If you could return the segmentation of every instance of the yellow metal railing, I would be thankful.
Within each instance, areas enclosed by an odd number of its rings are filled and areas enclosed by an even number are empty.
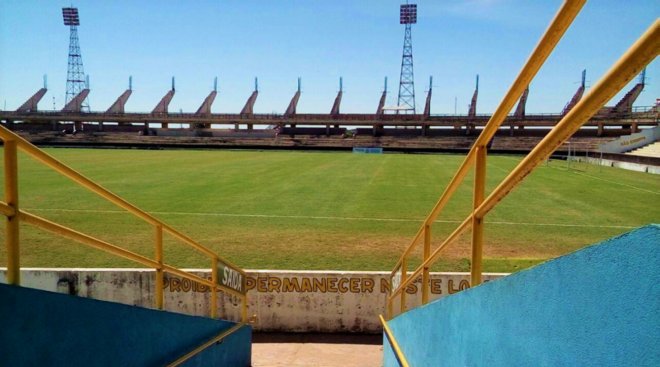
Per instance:
[[[155,295],[155,308],[164,309],[164,272],[182,277],[206,286],[211,290],[211,317],[216,318],[218,306],[218,290],[241,299],[241,321],[247,322],[246,272],[219,256],[211,250],[178,231],[172,227],[106,189],[54,158],[3,126],[0,126],[0,137],[4,146],[4,188],[5,202],[0,201],[0,213],[6,216],[6,225],[5,240],[7,256],[7,280],[9,284],[20,285],[19,222],[23,222],[86,245],[135,262],[156,270]],[[153,259],[138,254],[24,211],[19,206],[17,153],[18,149],[50,168],[108,201],[120,207],[153,226],[155,254]],[[212,279],[209,280],[164,263],[163,252],[163,233],[167,233],[192,248],[207,256],[210,260]]]
[[[217,343],[221,343],[223,340],[239,330],[248,324],[243,323],[239,323],[231,328],[224,331],[218,335],[210,339],[186,354],[179,358],[175,361],[167,365],[167,367],[174,367],[179,366],[183,364],[187,361],[208,348]]]
[[[429,302],[429,269],[439,257],[442,250],[457,240],[460,235],[472,227],[472,244],[470,284],[475,287],[481,283],[482,268],[483,229],[485,216],[536,167],[545,160],[586,122],[608,101],[658,55],[660,48],[660,20],[656,20],[651,26],[611,68],[603,77],[583,98],[511,172],[486,198],[485,193],[487,144],[492,138],[525,88],[531,81],[580,10],[586,0],[566,0],[562,6],[504,98],[476,141],[455,175],[409,245],[404,251],[390,275],[391,286],[387,299],[387,318],[394,317],[394,299],[399,296],[399,312],[405,312],[407,308],[405,288],[421,276],[422,304]],[[470,168],[476,164],[473,194],[473,208],[468,217],[431,253],[431,227],[443,208],[466,176]],[[409,276],[407,266],[409,255],[422,238],[424,243],[422,263]]]
[[[400,346],[394,336],[386,321],[382,315],[379,315],[380,320],[383,327],[383,331],[389,342],[394,354],[398,361],[401,367],[408,367],[410,366]]]

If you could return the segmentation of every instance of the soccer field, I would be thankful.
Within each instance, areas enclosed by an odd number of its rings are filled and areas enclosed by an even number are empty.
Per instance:
[[[428,154],[395,154],[369,155],[344,152],[296,152],[270,151],[46,149],[49,153],[119,195],[170,224],[244,268],[291,269],[390,270],[419,227],[463,159],[462,155]],[[660,221],[660,176],[604,167],[581,165],[578,170],[568,170],[565,162],[555,161],[538,168],[486,218],[484,267],[486,271],[515,271],[646,224]],[[19,187],[21,208],[145,255],[153,256],[153,228],[106,202],[23,154],[19,154]],[[26,225],[21,225],[21,265],[27,267],[137,267],[133,264]],[[472,175],[469,175],[433,228],[433,245],[437,244],[466,217],[472,202]],[[165,262],[182,267],[209,267],[206,257],[165,236]],[[434,270],[455,271],[469,270],[469,234],[448,249]],[[489,156],[487,174],[489,192],[522,158],[517,156]],[[0,252],[0,266],[6,266],[6,257],[3,246]]]

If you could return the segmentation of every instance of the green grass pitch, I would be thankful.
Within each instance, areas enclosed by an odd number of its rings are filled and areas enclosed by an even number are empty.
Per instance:
[[[295,152],[275,151],[46,149],[49,153],[119,195],[170,224],[244,268],[287,269],[390,270],[419,227],[463,159],[462,155],[432,154],[395,154],[369,155],[344,152]],[[580,165],[577,170],[568,170],[565,162],[553,161],[540,167],[506,198],[486,218],[484,263],[486,271],[515,271],[646,224],[660,221],[660,176],[603,167]],[[75,184],[21,153],[19,157],[20,208],[145,255],[154,256],[153,228]],[[21,265],[27,267],[137,267],[135,264],[22,224],[21,229]],[[471,173],[433,226],[434,247],[468,215],[472,201],[472,177]],[[166,236],[165,262],[176,266],[197,268],[211,266],[204,256]],[[460,271],[469,270],[469,233],[446,251],[433,270]],[[489,156],[487,168],[488,192],[521,160],[520,156]],[[6,266],[4,245],[0,251],[0,266]]]

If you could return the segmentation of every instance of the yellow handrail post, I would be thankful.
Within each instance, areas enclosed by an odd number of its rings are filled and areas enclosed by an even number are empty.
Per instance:
[[[399,287],[403,286],[405,283],[407,279],[407,258],[404,258],[401,263],[401,279]],[[406,308],[406,291],[404,288],[400,293],[400,311],[401,313],[405,312]]]
[[[393,316],[393,298],[391,288],[387,296],[387,302],[386,317],[388,320],[392,318]]]
[[[164,297],[163,290],[164,284],[163,261],[163,234],[162,225],[158,224],[154,226],[155,230],[155,259],[159,266],[156,270],[156,281],[155,290],[156,288],[155,300],[156,308],[163,309],[164,305]]]
[[[483,241],[483,217],[473,215],[472,220],[472,243],[471,266],[471,288],[480,284],[482,280],[482,263]],[[484,199],[485,193],[486,167],[487,151],[487,146],[480,146],[477,150],[473,199],[473,210],[475,210],[480,206]]]
[[[422,278],[422,304],[426,304],[429,300],[430,284],[430,280],[429,267],[426,265],[423,269]],[[430,256],[431,230],[431,226],[427,223],[424,227],[424,241],[423,256],[425,262]]]
[[[20,259],[19,236],[20,227],[19,224],[19,210],[17,160],[17,144],[15,140],[8,139],[4,141],[4,173],[5,183],[4,187],[5,195],[5,201],[7,205],[14,209],[14,214],[6,216],[6,236],[5,241],[7,256],[7,284],[20,285]]]
[[[211,287],[211,318],[217,318],[218,297],[217,296],[218,288],[217,284],[218,284],[218,257],[213,257],[211,262],[212,270],[212,279],[213,287]]]

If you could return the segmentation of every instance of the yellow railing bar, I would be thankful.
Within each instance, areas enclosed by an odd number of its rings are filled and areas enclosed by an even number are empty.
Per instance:
[[[424,226],[422,226],[414,237],[413,239],[404,251],[403,255],[399,258],[394,267],[394,268],[390,274],[390,277],[394,276],[394,275],[397,271],[403,260],[414,248],[417,243],[422,239],[424,232]],[[426,223],[426,219],[425,222],[423,223]]]
[[[225,259],[220,257],[212,251],[205,247],[148,213],[142,210],[76,171],[43,151],[18,135],[3,126],[0,126],[0,138],[6,141],[15,141],[18,148],[22,150],[29,155],[80,185],[114,204],[126,210],[136,216],[153,225],[162,225],[163,231],[168,233],[211,258],[217,257],[223,261],[224,263],[240,271],[244,270]]]
[[[21,219],[56,233],[63,234],[78,241],[86,244],[132,260],[156,269],[156,290],[155,305],[158,309],[163,307],[163,271],[176,274],[189,279],[209,286],[214,292],[212,298],[218,299],[215,292],[219,290],[240,297],[243,303],[241,312],[243,321],[247,321],[247,296],[228,287],[212,283],[202,278],[194,276],[171,266],[163,264],[162,241],[163,232],[169,234],[211,258],[213,265],[220,261],[247,277],[246,271],[193,240],[189,237],[151,215],[145,212],[44,152],[21,137],[0,125],[0,139],[4,140],[5,197],[6,203],[0,204],[0,212],[7,217],[7,229],[6,244],[8,257],[7,264],[7,278],[9,284],[20,285],[20,268],[18,240],[18,220],[12,220],[16,215],[18,206],[16,157],[17,148],[87,189],[138,217],[154,226],[155,230],[155,267],[154,261],[118,247],[25,212],[20,213]],[[217,314],[217,304],[211,308],[213,317]],[[217,274],[217,268],[213,267],[212,272]],[[17,189],[12,189],[13,184]]]
[[[161,268],[166,272],[176,275],[207,286],[216,292],[220,287],[212,281],[187,272],[167,264],[160,263],[151,259],[96,238],[61,225],[22,210],[19,210],[19,216],[20,220],[37,227],[50,232],[111,254],[130,260],[155,269]],[[228,293],[241,297],[243,299],[244,295],[230,288],[221,288],[222,291]]]
[[[626,52],[574,107],[511,172],[485,200],[476,211],[477,216],[484,216],[535,168],[567,140],[607,102],[612,98],[629,82],[643,70],[660,52],[660,20],[656,19],[650,27]]]
[[[395,269],[401,264],[403,257],[407,256],[420,239],[425,225],[433,223],[463,180],[474,163],[477,148],[485,146],[492,138],[508,115],[515,104],[560,40],[587,0],[566,0],[550,24],[514,82],[485,126],[456,173],[423,223],[419,231],[396,264]]]
[[[421,283],[422,291],[422,304],[426,304],[429,300],[430,286],[430,271],[429,267],[424,267],[422,275],[422,285]],[[424,235],[423,260],[427,260],[430,256],[431,246],[431,226],[427,224],[426,226],[425,224]]]
[[[220,291],[224,293],[231,294],[237,296],[242,299],[243,299],[247,296],[243,294],[230,288],[223,287],[219,286],[212,281],[187,272],[173,266],[166,264],[162,264],[163,271],[172,274],[188,279],[207,286],[216,291]]]
[[[158,264],[156,271],[155,296],[155,306],[159,309],[163,309],[164,305],[164,283],[163,260],[163,233],[162,226],[159,224],[154,226],[154,232],[155,260]]]
[[[217,270],[218,260],[215,258],[213,258],[211,267],[212,271],[212,282],[215,284],[219,283],[218,282],[218,268]],[[211,302],[212,308],[211,307],[212,315],[214,319],[217,312],[217,294],[218,293],[214,292],[211,295]]]
[[[512,171],[484,201],[461,224],[432,254],[429,259],[425,260],[407,280],[402,282],[397,290],[393,291],[387,302],[390,302],[411,282],[420,275],[424,267],[430,266],[437,258],[442,250],[470,227],[474,216],[483,217],[527,176],[532,170],[549,157],[556,148],[560,146],[571,136],[609,100],[631,80],[660,53],[660,20],[656,20],[647,30],[580,101]]]
[[[388,301],[390,301],[416,279],[417,279],[423,270],[424,267],[430,267],[437,259],[444,248],[458,238],[463,232],[471,227],[472,215],[471,213],[459,226],[454,232],[448,236],[443,243],[432,252],[428,259],[423,261],[417,269],[408,277],[406,281],[402,280],[400,286],[395,290],[391,290],[391,294]],[[406,293],[402,293],[403,296]]]
[[[12,207],[8,205],[4,202],[0,201],[0,214],[7,216],[14,216],[16,212],[16,210]]]
[[[203,253],[211,258],[219,256],[209,249],[199,244],[195,241],[186,235],[179,232],[173,228],[163,222],[159,222],[162,226],[164,232],[168,233],[174,237],[179,239],[183,242]],[[232,264],[233,267],[239,268]],[[230,264],[229,262],[226,263]]]
[[[482,264],[484,216],[472,216],[472,232],[471,281],[470,283],[473,287],[480,284],[482,280]],[[486,168],[487,150],[486,146],[480,146],[477,151],[474,186],[473,191],[473,211],[483,202],[485,194]]]
[[[74,170],[38,148],[3,126],[0,126],[0,138],[5,141],[12,140],[17,141],[19,148],[29,155],[58,172],[91,191],[99,195],[116,205],[130,212],[136,216],[152,224],[158,224],[159,222],[156,218],[144,212],[130,203],[113,193]]]
[[[401,367],[408,367],[410,366],[398,343],[394,337],[387,323],[382,315],[378,315],[383,326],[383,329],[388,340]]]
[[[163,270],[164,272],[179,276],[209,287],[209,288],[218,290],[217,289],[218,286],[214,284],[209,280],[190,273],[182,270],[171,265],[163,264]],[[228,290],[222,289],[223,292]]]
[[[180,365],[201,352],[214,344],[219,342],[226,338],[243,327],[248,325],[244,323],[240,323],[210,339],[206,342],[183,356],[179,358],[175,361],[167,365],[169,367],[175,367]]]
[[[19,210],[18,179],[17,145],[15,140],[4,140],[4,172],[5,176],[4,189],[4,193],[6,204],[13,210],[13,214],[6,216],[6,238],[5,238],[7,258],[7,283],[13,285],[20,285],[20,258],[19,235],[19,219],[16,212]]]
[[[146,257],[93,237],[66,227],[43,218],[27,212],[20,210],[19,215],[20,219],[25,222],[47,231],[51,232],[89,246],[138,263],[148,267],[157,268],[159,263]]]

